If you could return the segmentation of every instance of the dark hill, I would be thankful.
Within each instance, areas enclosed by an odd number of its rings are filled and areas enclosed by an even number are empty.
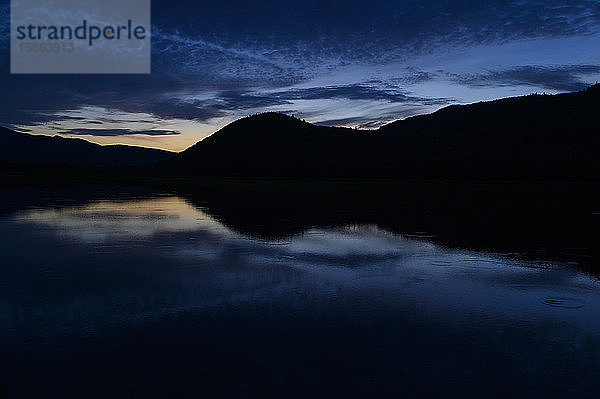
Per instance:
[[[167,159],[172,156],[173,152],[123,145],[115,145],[103,146],[80,139],[63,138],[58,136],[53,137],[18,133],[5,128],[0,128],[0,162],[7,164],[26,166],[31,169],[37,166],[51,167],[55,165],[67,165],[87,167],[111,167],[134,166],[144,166]]]
[[[280,177],[293,176],[316,177],[380,177],[478,179],[542,179],[597,180],[600,176],[600,133],[598,129],[600,118],[600,84],[581,92],[555,95],[533,95],[467,105],[448,106],[432,114],[409,118],[389,124],[375,131],[360,131],[351,129],[316,126],[282,114],[269,113],[252,116],[238,120],[198,143],[160,166],[166,173],[186,175]]]
[[[385,141],[395,148],[407,148],[411,151],[399,151],[399,157],[386,159],[386,167],[414,175],[490,177],[508,178],[581,179],[599,180],[600,174],[600,85],[596,85],[583,92],[554,95],[532,95],[466,105],[446,107],[432,114],[414,117],[386,125],[379,130]]]
[[[318,126],[278,113],[265,113],[241,119],[227,126],[181,153],[168,163],[168,169],[180,174],[226,176],[318,176],[342,173],[345,164],[352,163],[354,158],[361,156],[365,145],[369,145],[372,132],[358,131],[350,129]]]

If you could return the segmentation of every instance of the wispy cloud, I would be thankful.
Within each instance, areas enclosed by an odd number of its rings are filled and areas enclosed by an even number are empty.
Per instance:
[[[107,137],[134,135],[156,136],[160,136],[177,135],[181,133],[177,131],[163,130],[155,129],[157,130],[143,130],[121,129],[98,129],[78,128],[72,129],[59,132],[63,134],[74,135],[83,135],[90,136]]]
[[[453,101],[453,99],[444,97],[434,98],[420,97],[393,86],[385,89],[374,87],[364,84],[351,84],[353,85],[319,87],[289,91],[281,94],[282,96],[294,99],[302,99],[306,100],[315,99],[329,99],[342,98],[350,100],[363,100],[386,101],[392,103],[400,103],[430,105],[443,105]]]
[[[589,85],[581,78],[583,76],[600,74],[600,65],[578,65],[544,66],[539,65],[537,66],[518,66],[509,68],[504,70],[490,71],[479,74],[472,74],[456,75],[452,76],[453,80],[460,84],[475,87],[504,86],[515,86],[522,85],[561,91],[578,91]]]

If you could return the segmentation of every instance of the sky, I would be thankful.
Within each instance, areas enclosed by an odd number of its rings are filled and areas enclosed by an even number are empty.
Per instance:
[[[222,0],[217,2],[164,0],[152,0],[152,73],[148,75],[10,75],[10,4],[3,0],[0,4],[0,77],[3,94],[0,98],[0,124],[22,132],[83,138],[101,144],[127,144],[181,151],[240,117],[267,111],[284,112],[317,124],[372,129],[395,120],[434,111],[445,106],[533,93],[556,93],[580,90],[600,80],[600,2],[596,0],[567,1],[549,0],[504,0],[500,1],[454,0],[378,0],[360,1],[322,0],[254,1]]]

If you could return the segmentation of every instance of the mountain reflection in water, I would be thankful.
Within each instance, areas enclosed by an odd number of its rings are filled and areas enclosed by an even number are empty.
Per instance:
[[[600,351],[600,281],[565,258],[527,256],[447,245],[437,232],[417,228],[403,235],[373,217],[342,212],[319,223],[319,209],[309,208],[283,217],[275,211],[269,213],[254,200],[226,215],[227,201],[217,204],[216,199],[197,196],[133,192],[100,198],[92,194],[90,199],[6,206],[0,220],[2,267],[0,274],[0,332],[4,361],[0,370],[0,385],[9,397],[122,396],[146,397],[181,396],[192,391],[208,397],[287,396],[344,397],[349,395],[390,394],[455,397],[474,396],[562,396],[595,397],[599,391]],[[17,189],[4,191],[6,203],[20,195]],[[267,215],[261,227],[245,222]],[[280,229],[264,234],[275,221],[278,216]]]

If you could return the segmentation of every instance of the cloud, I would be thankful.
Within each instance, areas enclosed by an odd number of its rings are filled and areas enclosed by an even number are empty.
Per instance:
[[[561,91],[579,91],[590,85],[586,81],[582,79],[582,76],[600,74],[600,66],[596,65],[564,65],[562,66],[518,66],[503,70],[495,71],[490,71],[480,74],[473,74],[453,75],[452,79],[460,84],[473,87],[506,86],[515,86],[522,85]]]
[[[563,38],[600,32],[600,1],[582,0],[574,4],[559,0],[499,0],[491,2],[475,2],[467,0],[379,0],[372,2],[340,0],[291,0],[284,2],[261,0],[250,2],[231,0],[216,2],[174,2],[170,0],[153,0],[152,55],[153,74],[146,76],[61,76],[9,75],[8,50],[0,56],[0,86],[4,89],[0,101],[0,122],[14,126],[33,126],[54,121],[59,113],[83,107],[98,107],[130,113],[145,113],[162,120],[180,119],[206,122],[248,110],[290,105],[297,100],[341,99],[407,104],[407,110],[414,104],[434,106],[447,104],[452,98],[422,96],[407,91],[405,87],[433,81],[441,77],[429,72],[406,68],[412,58],[438,51],[451,52],[455,49],[536,38]],[[543,65],[534,67],[512,67],[507,59],[504,70],[473,75],[454,75],[452,79],[468,87],[516,85],[527,85],[564,91],[581,88],[584,84],[579,75],[589,73],[584,70],[562,70]],[[379,66],[403,62],[403,67],[381,78],[384,82],[367,82],[369,76],[334,84],[326,80],[341,69],[350,66]],[[5,2],[0,8],[0,47],[8,49],[9,6]],[[323,87],[297,88],[302,84],[306,85],[320,77]],[[324,115],[321,120],[335,120],[338,115]],[[79,120],[82,125],[95,124],[84,117]]]
[[[163,130],[142,130],[120,129],[97,129],[79,128],[59,132],[62,134],[77,135],[82,135],[104,137],[135,135],[158,136],[177,135],[181,133],[177,131]]]
[[[23,133],[27,133],[32,132],[32,129],[24,128],[16,127],[18,128],[13,128],[14,131]]]
[[[325,126],[356,127],[362,129],[376,129],[390,122],[410,116],[425,113],[432,110],[427,107],[418,105],[402,105],[399,107],[393,105],[389,108],[368,110],[360,115],[331,119],[323,119],[315,124]]]
[[[380,121],[374,121],[370,118],[352,117],[348,117],[350,118],[345,118],[325,120],[321,122],[317,123],[317,125],[322,126],[347,127],[351,126],[356,127],[362,129],[375,129],[386,124],[388,122]]]
[[[559,0],[498,0],[485,2],[434,0],[379,0],[371,2],[340,0],[289,0],[281,3],[270,0],[189,3],[185,5],[174,5],[172,1],[154,0],[153,7],[156,16],[154,20],[165,36],[170,35],[171,39],[186,38],[190,44],[210,54],[225,54],[229,57],[286,68],[293,57],[296,64],[314,63],[315,57],[322,59],[338,57],[345,61],[374,59],[380,60],[390,55],[397,56],[397,50],[418,52],[427,51],[433,46],[470,45],[540,37],[562,37],[597,32],[600,24],[600,4],[594,0],[581,0],[574,4]],[[162,46],[162,49],[178,48]]]
[[[450,102],[454,99],[444,98],[428,98],[415,96],[394,86],[385,87],[381,82],[372,82],[344,85],[302,88],[297,88],[274,92],[260,96],[255,96],[247,93],[246,97],[251,99],[256,98],[258,103],[264,100],[266,105],[269,101],[274,104],[288,104],[295,100],[328,100],[335,99],[358,100],[384,101],[392,103],[417,103],[425,105],[442,105]],[[379,83],[383,87],[373,87],[373,83]]]

